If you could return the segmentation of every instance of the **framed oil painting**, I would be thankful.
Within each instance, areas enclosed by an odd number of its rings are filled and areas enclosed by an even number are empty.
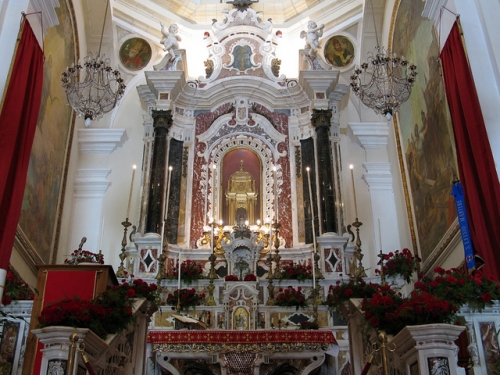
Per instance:
[[[458,173],[453,132],[438,60],[439,50],[436,28],[433,21],[421,17],[424,5],[423,1],[397,0],[395,4],[392,31],[392,51],[399,56],[403,55],[416,64],[418,75],[409,100],[401,106],[401,110],[394,119],[396,135],[399,140],[398,149],[402,167],[403,180],[409,211],[410,226],[412,230],[413,243],[423,260],[424,267],[431,266],[432,261],[448,244],[451,239],[449,233],[458,227],[456,220],[457,216],[453,198],[450,194],[453,180]]]
[[[350,39],[343,35],[335,35],[328,39],[324,49],[324,56],[327,62],[334,66],[340,68],[350,65],[354,58],[354,46]]]
[[[119,55],[120,61],[123,65],[125,67],[130,70],[135,71],[143,69],[148,64],[151,59],[152,55],[152,50],[150,45],[145,39],[137,37],[128,39],[122,43],[119,51]]]
[[[70,1],[59,1],[60,6],[55,8],[59,24],[48,29],[44,41],[44,50],[45,60],[43,74],[42,100],[28,169],[27,179],[20,218],[16,235],[16,241],[15,245],[25,259],[30,259],[29,265],[36,270],[34,264],[40,263],[45,264],[55,262],[57,245],[59,238],[59,232],[67,170],[69,149],[73,133],[74,119],[74,112],[68,104],[65,93],[61,85],[60,78],[62,72],[78,60],[74,13]]]

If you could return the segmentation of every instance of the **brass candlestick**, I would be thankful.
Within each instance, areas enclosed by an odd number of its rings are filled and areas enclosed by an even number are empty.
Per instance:
[[[324,277],[319,266],[320,255],[319,254],[317,250],[314,254],[314,263],[316,280],[320,279],[324,279]]]
[[[121,252],[119,256],[120,260],[120,264],[116,273],[116,277],[121,278],[126,277],[125,269],[124,266],[124,262],[127,256],[126,253],[127,237],[127,233],[128,227],[132,225],[128,220],[128,216],[125,221],[121,223],[124,227],[124,233],[122,241],[122,247]]]
[[[365,277],[367,276],[364,268],[362,264],[362,260],[364,256],[362,253],[361,246],[361,242],[359,232],[359,228],[364,224],[360,222],[359,222],[357,217],[356,216],[356,221],[352,224],[356,229],[356,257],[358,261],[358,267],[357,265],[356,275],[359,277]]]
[[[272,265],[274,257],[273,256],[270,251],[267,261],[269,269],[268,272],[268,277],[269,283],[267,287],[269,295],[268,298],[266,305],[274,305],[274,293],[273,276],[273,272]]]
[[[214,279],[218,277],[215,271],[215,261],[217,257],[213,252],[209,257],[210,265],[209,280],[210,278],[209,286],[207,287],[208,291],[208,295],[207,299],[205,303],[206,306],[215,306],[216,304],[215,299],[213,294],[215,289],[214,283]]]

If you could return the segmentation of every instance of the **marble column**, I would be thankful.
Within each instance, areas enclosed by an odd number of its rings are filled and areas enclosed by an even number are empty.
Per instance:
[[[318,177],[319,191],[320,223],[321,233],[337,232],[337,217],[335,211],[335,190],[333,182],[333,171],[331,158],[330,139],[329,132],[330,124],[330,120],[332,116],[331,110],[322,110],[314,109],[311,120],[317,134],[316,141],[316,146],[318,170],[317,169]]]
[[[167,170],[166,159],[168,144],[167,138],[169,129],[172,125],[172,117],[171,110],[152,110],[154,134],[154,144],[151,169],[148,206],[146,218],[146,233],[152,233],[161,234],[163,219],[162,215],[163,211],[165,192],[166,172]]]

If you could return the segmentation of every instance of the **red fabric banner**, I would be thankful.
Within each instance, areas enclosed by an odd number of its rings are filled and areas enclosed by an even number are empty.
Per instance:
[[[43,78],[43,53],[30,26],[28,21],[24,18],[21,25],[21,36],[16,52],[9,82],[5,92],[4,101],[0,116],[0,257],[0,268],[7,269],[9,264],[15,237],[16,230],[20,215],[31,151],[40,107]]]
[[[451,115],[456,144],[460,180],[463,185],[469,224],[472,242],[476,252],[485,260],[484,271],[500,280],[500,257],[498,256],[500,247],[500,186],[475,86],[472,74],[462,42],[460,26],[458,20],[453,27],[444,47],[441,53],[441,57],[446,93]]]
[[[166,331],[150,331],[146,341],[156,344],[198,344],[202,343],[221,344],[235,344],[298,343],[314,343],[337,344],[332,331],[326,330],[270,330],[248,331],[204,331],[200,330],[184,331],[177,331],[170,330]]]

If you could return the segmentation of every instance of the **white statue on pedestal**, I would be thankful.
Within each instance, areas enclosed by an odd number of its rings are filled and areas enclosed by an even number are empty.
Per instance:
[[[181,41],[181,36],[177,35],[178,31],[178,27],[176,24],[172,24],[169,26],[168,33],[165,29],[163,23],[160,22],[161,26],[161,31],[164,37],[160,42],[160,43],[164,45],[164,51],[168,51],[168,55],[170,56],[169,60],[175,60],[175,55],[174,50],[179,48],[179,41]]]
[[[305,48],[308,49],[308,55],[312,56],[316,55],[317,51],[320,47],[319,39],[323,34],[324,23],[318,26],[314,21],[308,21],[308,30],[300,32],[300,37],[306,39],[306,43]]]

